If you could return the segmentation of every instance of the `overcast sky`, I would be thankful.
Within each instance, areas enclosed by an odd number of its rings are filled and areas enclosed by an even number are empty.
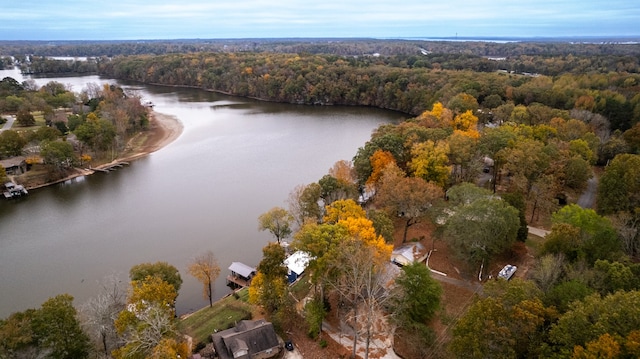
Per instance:
[[[495,36],[530,37],[592,36],[640,36],[640,0],[495,0],[491,1],[475,0],[304,0],[239,0],[235,1],[201,0],[0,0],[0,40],[109,40],[206,38],[342,37],[367,37],[390,38],[417,37],[480,37]]]

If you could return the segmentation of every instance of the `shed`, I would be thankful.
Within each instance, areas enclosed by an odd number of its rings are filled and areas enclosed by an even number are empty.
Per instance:
[[[302,275],[311,259],[310,255],[306,252],[300,251],[296,251],[291,255],[284,260],[284,265],[287,266],[288,270],[287,276],[289,283],[293,283]]]

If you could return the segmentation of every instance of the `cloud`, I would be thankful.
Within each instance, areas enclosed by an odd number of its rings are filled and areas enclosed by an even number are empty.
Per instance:
[[[158,0],[150,4],[145,0],[111,0],[106,7],[104,1],[88,0],[69,0],[57,2],[26,0],[4,3],[0,15],[0,35],[17,37],[21,33],[61,39],[68,37],[90,39],[130,38],[239,37],[294,37],[317,36],[329,37],[352,36],[388,37],[397,36],[447,36],[457,32],[489,36],[540,36],[569,35],[566,31],[573,31],[572,35],[621,34],[640,34],[636,24],[640,14],[640,4],[630,1],[573,1],[527,0],[515,1],[495,0],[491,2],[464,0],[451,0],[433,3],[420,0],[405,0],[398,2],[383,0],[332,0],[316,1],[283,0],[278,2],[259,0],[238,1],[234,2],[215,0]]]

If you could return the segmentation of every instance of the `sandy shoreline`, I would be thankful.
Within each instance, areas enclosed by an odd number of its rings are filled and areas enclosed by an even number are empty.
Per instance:
[[[181,134],[183,130],[183,124],[174,116],[161,113],[149,110],[149,129],[140,133],[130,140],[124,153],[112,162],[93,167],[97,169],[108,167],[116,163],[133,161],[146,156],[161,149],[176,140]],[[90,168],[76,168],[73,173],[66,177],[56,181],[31,186],[26,185],[26,189],[35,189],[67,181],[79,177],[93,174],[95,171]]]

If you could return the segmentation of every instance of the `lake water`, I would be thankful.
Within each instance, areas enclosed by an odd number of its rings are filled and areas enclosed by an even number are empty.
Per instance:
[[[39,86],[52,80],[67,84],[78,92],[88,83],[116,83],[154,103],[156,111],[176,116],[184,126],[183,134],[170,145],[115,172],[84,177],[68,183],[31,191],[28,198],[13,202],[0,201],[0,319],[14,312],[37,307],[48,298],[61,293],[74,295],[76,305],[80,305],[99,291],[99,283],[107,276],[116,275],[128,283],[128,268],[143,262],[166,261],[178,268],[184,281],[177,302],[178,315],[189,312],[209,304],[202,296],[201,285],[185,271],[191,259],[209,250],[215,253],[222,270],[215,286],[215,296],[219,298],[230,291],[224,284],[228,266],[233,260],[256,266],[261,257],[261,250],[272,238],[268,233],[257,231],[257,217],[274,206],[286,207],[287,196],[295,186],[314,182],[321,178],[337,160],[350,160],[380,124],[401,120],[403,116],[392,112],[356,107],[314,107],[267,103],[226,96],[198,90],[128,84],[93,76],[35,79]],[[2,70],[0,77],[11,76],[20,82],[24,80],[17,70]]]

